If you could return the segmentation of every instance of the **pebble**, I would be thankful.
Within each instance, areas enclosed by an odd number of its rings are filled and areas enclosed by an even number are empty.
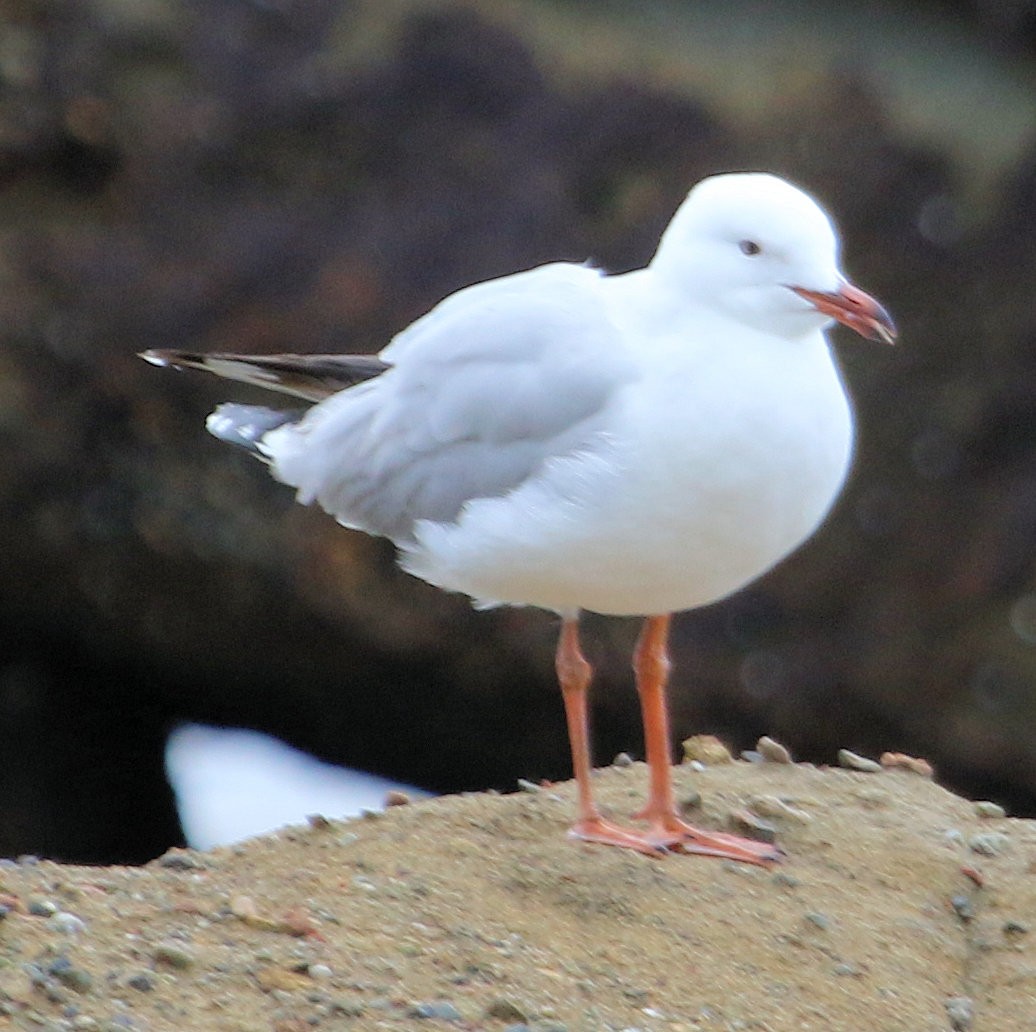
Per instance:
[[[785,746],[768,736],[763,736],[758,739],[756,749],[765,761],[784,764],[792,764],[793,760],[789,750]]]
[[[859,967],[850,963],[842,962],[835,965],[833,969],[833,973],[838,976],[857,977],[861,977],[863,972]]]
[[[812,924],[819,929],[825,931],[829,930],[832,924],[832,919],[823,913],[815,912],[809,912],[804,915],[805,920]]]
[[[615,757],[612,763],[614,767],[624,768],[632,766],[634,762],[631,756],[628,752],[620,752]]]
[[[974,1018],[974,1002],[969,996],[948,997],[945,1002],[945,1008],[952,1027],[957,1032],[967,1032],[972,1026]]]
[[[49,918],[58,912],[58,906],[50,900],[40,900],[34,899],[29,901],[28,906],[28,911],[30,915],[40,917],[45,917]]]
[[[455,1006],[447,1001],[435,1001],[415,1004],[408,1009],[408,1016],[418,1018],[435,1019],[447,1021],[461,1020],[462,1016]]]
[[[175,943],[161,943],[154,949],[154,958],[156,962],[163,963],[178,970],[186,970],[194,964],[194,956],[187,948]]]
[[[540,785],[530,780],[523,778],[517,778],[517,785],[520,791],[532,793],[537,793],[542,790]]]
[[[702,796],[700,792],[696,790],[691,790],[681,796],[678,805],[681,813],[687,814],[700,808],[702,804]]]
[[[129,987],[141,992],[149,992],[153,990],[155,986],[155,980],[154,976],[147,972],[138,972],[127,978],[126,983]]]
[[[973,852],[987,856],[998,856],[1008,847],[1010,841],[1007,835],[997,832],[988,832],[973,835],[968,841],[968,846]]]
[[[387,791],[382,804],[387,808],[409,805],[412,801],[410,796],[406,792],[396,789]]]
[[[81,994],[89,992],[93,984],[92,976],[86,971],[75,967],[67,957],[61,956],[52,961],[48,968],[48,973],[66,986]]]
[[[995,802],[987,801],[978,801],[974,803],[974,811],[979,817],[989,819],[1001,819],[1006,817],[1006,812],[1005,808]]]
[[[59,910],[50,917],[47,922],[47,927],[66,935],[77,935],[86,930],[86,924],[82,919],[72,913]]]
[[[331,968],[327,965],[322,963],[314,963],[307,966],[307,972],[310,977],[317,981],[326,981],[330,979],[333,973]]]
[[[335,1000],[331,1002],[329,1009],[332,1015],[347,1017],[362,1017],[366,1012],[366,1008],[363,1002],[342,1000]]]
[[[880,765],[887,769],[901,769],[929,779],[934,776],[934,771],[930,763],[924,759],[910,756],[906,754],[894,752],[884,752],[880,758]]]
[[[876,761],[859,755],[845,748],[838,750],[838,762],[841,767],[866,773],[879,773],[882,769],[882,765]]]
[[[974,908],[970,897],[963,894],[952,896],[951,905],[960,920],[965,923],[971,921],[974,917]]]
[[[731,812],[729,816],[729,822],[735,829],[758,841],[772,843],[776,842],[777,829],[773,824],[757,816],[749,810],[739,809]]]
[[[733,762],[733,757],[728,747],[713,735],[696,735],[683,741],[682,746],[685,761],[697,761],[710,766],[725,764]]]
[[[1009,936],[1018,935],[1024,935],[1028,933],[1029,929],[1027,925],[1015,919],[1009,919],[1004,922],[1002,930],[1004,934]]]
[[[515,1022],[523,1024],[527,1021],[527,1015],[511,1000],[504,998],[500,998],[491,1002],[485,1010],[485,1018]]]
[[[118,1014],[103,1026],[102,1032],[125,1032],[136,1029],[136,1023],[128,1015]]]
[[[204,865],[187,850],[173,848],[168,851],[157,860],[158,865],[163,868],[182,871],[204,869]]]
[[[799,823],[811,823],[812,817],[807,812],[792,806],[776,796],[770,795],[752,796],[748,802],[749,809],[759,816],[766,818],[784,818]]]

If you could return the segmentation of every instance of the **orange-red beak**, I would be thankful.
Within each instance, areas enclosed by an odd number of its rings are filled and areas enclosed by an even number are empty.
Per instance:
[[[790,288],[823,314],[835,319],[868,339],[893,344],[897,335],[896,327],[890,315],[872,296],[844,281],[836,292],[821,292],[795,286]]]

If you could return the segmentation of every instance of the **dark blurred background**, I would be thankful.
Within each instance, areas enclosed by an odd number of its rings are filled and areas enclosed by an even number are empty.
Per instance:
[[[535,610],[482,613],[395,570],[391,548],[299,506],[261,467],[206,436],[202,419],[215,402],[249,392],[201,376],[161,373],[133,356],[146,347],[270,351],[372,351],[451,290],[552,259],[589,259],[615,271],[644,264],[685,190],[709,172],[769,168],[807,187],[839,221],[849,274],[896,313],[902,345],[889,350],[835,333],[859,417],[859,460],[850,486],[825,528],[789,562],[737,597],[676,621],[673,733],[717,732],[740,748],[769,732],[806,760],[833,763],[838,747],[926,755],[944,785],[1036,815],[1036,2],[703,2],[298,0],[0,0],[0,855],[33,852],[80,862],[145,861],[182,837],[161,763],[164,735],[183,718],[269,730],[324,757],[440,790],[513,786],[515,777],[568,777],[569,759],[552,665],[556,620]],[[590,618],[586,650],[600,668],[593,708],[598,762],[642,746],[628,659],[635,623]]]

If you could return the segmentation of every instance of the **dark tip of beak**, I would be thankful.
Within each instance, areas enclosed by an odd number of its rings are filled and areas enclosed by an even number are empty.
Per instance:
[[[837,291],[831,292],[812,291],[805,288],[793,286],[792,290],[815,307],[821,313],[835,319],[866,338],[891,345],[895,342],[898,332],[891,315],[875,298],[847,282],[843,282]]]

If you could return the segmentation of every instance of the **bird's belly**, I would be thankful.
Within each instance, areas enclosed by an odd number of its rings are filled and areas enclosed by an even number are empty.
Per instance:
[[[637,435],[601,455],[563,458],[543,478],[503,498],[474,501],[456,524],[425,527],[403,565],[422,578],[489,603],[529,604],[560,611],[583,609],[614,615],[640,615],[684,610],[719,600],[760,576],[809,537],[825,516],[844,482],[851,445],[851,422],[840,389],[825,410],[759,412],[757,427],[735,422],[736,432],[712,431],[698,419],[690,426],[668,425],[662,433]],[[674,432],[682,446],[672,448]]]

